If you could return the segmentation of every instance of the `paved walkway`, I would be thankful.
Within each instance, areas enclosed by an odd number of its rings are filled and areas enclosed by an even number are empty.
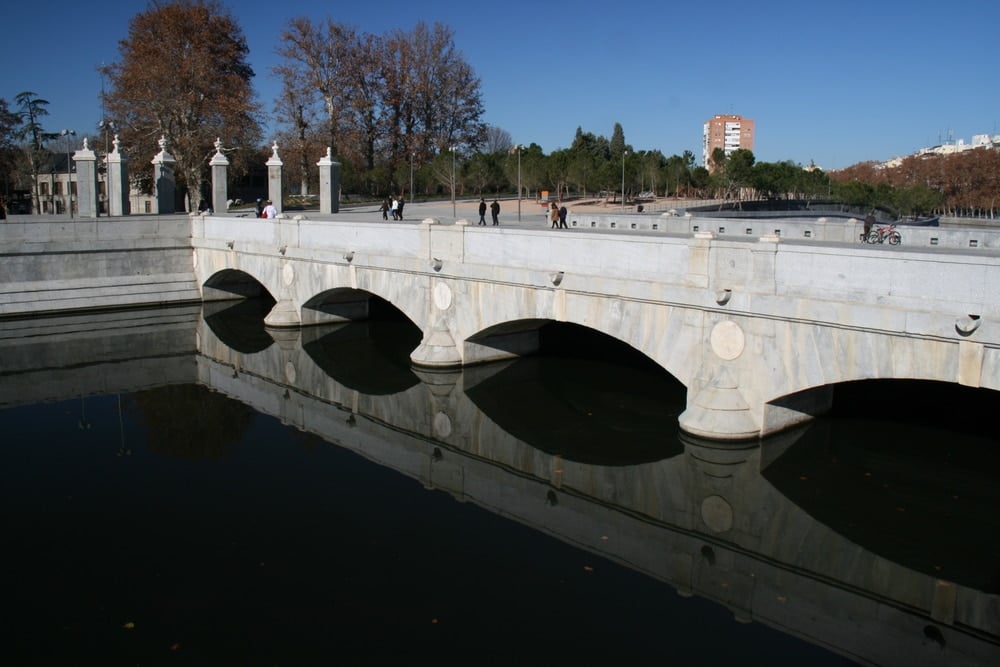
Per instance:
[[[467,219],[470,225],[476,225],[479,220],[478,208],[479,198],[457,200],[453,208],[451,201],[436,201],[424,203],[404,203],[404,222],[418,222],[429,217],[438,219],[444,224],[451,224],[460,219]],[[501,208],[499,218],[500,226],[508,226],[530,228],[547,228],[551,226],[548,215],[548,204],[543,205],[534,199],[522,199],[520,203],[520,221],[518,213],[519,204],[517,198],[498,198]],[[564,202],[569,211],[615,214],[628,213],[635,214],[635,206],[629,206],[623,211],[619,204],[604,205],[598,200],[589,199],[585,200]],[[361,206],[341,205],[339,215],[371,216],[372,220],[381,220],[380,204],[369,203]],[[492,226],[491,214],[488,209],[485,216],[487,226]],[[487,207],[494,199],[486,199]]]

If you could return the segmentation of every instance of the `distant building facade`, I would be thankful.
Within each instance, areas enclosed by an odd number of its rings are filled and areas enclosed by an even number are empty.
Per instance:
[[[77,175],[75,162],[65,154],[53,153],[38,171],[37,184],[39,213],[48,214],[66,214],[70,205],[77,214]],[[155,209],[155,196],[144,193],[132,185],[129,196],[129,213],[134,214],[152,213]],[[106,174],[102,168],[98,173],[98,211],[100,215],[108,215]]]
[[[917,156],[950,155],[976,149],[1000,149],[1000,135],[994,134],[978,134],[972,136],[971,144],[960,138],[956,141],[949,141],[945,143],[929,147],[922,148],[909,156],[897,156],[881,163],[876,166],[884,168],[894,168],[900,166],[906,157]]]
[[[703,130],[703,165],[711,169],[710,159],[716,148],[722,149],[727,157],[735,150],[740,149],[753,150],[754,142],[754,121],[739,115],[717,115],[704,123]]]

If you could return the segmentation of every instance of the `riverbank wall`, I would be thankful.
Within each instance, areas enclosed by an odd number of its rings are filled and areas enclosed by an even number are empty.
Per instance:
[[[33,218],[5,222],[0,240],[0,317],[6,317],[88,310],[103,310],[199,302],[201,298],[194,272],[190,217],[186,215],[66,220]]]

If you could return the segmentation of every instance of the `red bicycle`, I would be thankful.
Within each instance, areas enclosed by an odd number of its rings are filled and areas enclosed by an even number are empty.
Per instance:
[[[896,224],[891,224],[886,226],[877,226],[872,229],[864,241],[870,244],[881,244],[887,241],[891,245],[899,245],[901,242],[901,235],[896,229]]]

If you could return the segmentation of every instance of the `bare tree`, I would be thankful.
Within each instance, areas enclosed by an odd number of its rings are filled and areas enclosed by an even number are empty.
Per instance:
[[[124,144],[141,158],[137,163],[148,170],[149,157],[156,153],[158,138],[165,136],[181,177],[179,188],[186,188],[187,207],[193,210],[200,200],[214,141],[221,137],[226,146],[238,148],[232,156],[233,172],[242,168],[249,157],[255,155],[260,144],[259,104],[255,102],[251,81],[254,74],[246,59],[249,52],[245,37],[235,19],[214,0],[179,0],[170,4],[154,4],[148,11],[135,15],[130,23],[128,37],[120,42],[121,61],[101,69],[109,78],[111,88],[104,96],[105,107],[118,124]]]
[[[453,45],[453,31],[439,24],[431,28],[420,22],[411,33],[396,29],[384,37],[362,34],[329,19],[318,27],[306,18],[293,19],[283,34],[279,53],[285,60],[275,68],[286,89],[309,92],[300,98],[313,97],[313,103],[322,106],[330,127],[331,147],[340,158],[352,162],[359,177],[388,188],[413,164],[418,169],[454,145],[473,150],[484,142],[486,128],[479,119],[483,113],[478,79]],[[280,120],[287,125],[294,117],[281,113]]]
[[[498,127],[492,126],[486,126],[484,134],[484,144],[482,150],[485,154],[504,153],[509,152],[514,145],[512,138],[509,132]]]
[[[328,146],[334,154],[340,154],[338,142],[344,111],[347,105],[347,89],[349,80],[347,59],[351,48],[356,39],[353,29],[329,19],[318,25],[306,17],[291,19],[286,29],[282,31],[277,52],[284,59],[283,63],[273,69],[281,78],[286,90],[291,88],[318,96],[325,113],[329,138]]]

